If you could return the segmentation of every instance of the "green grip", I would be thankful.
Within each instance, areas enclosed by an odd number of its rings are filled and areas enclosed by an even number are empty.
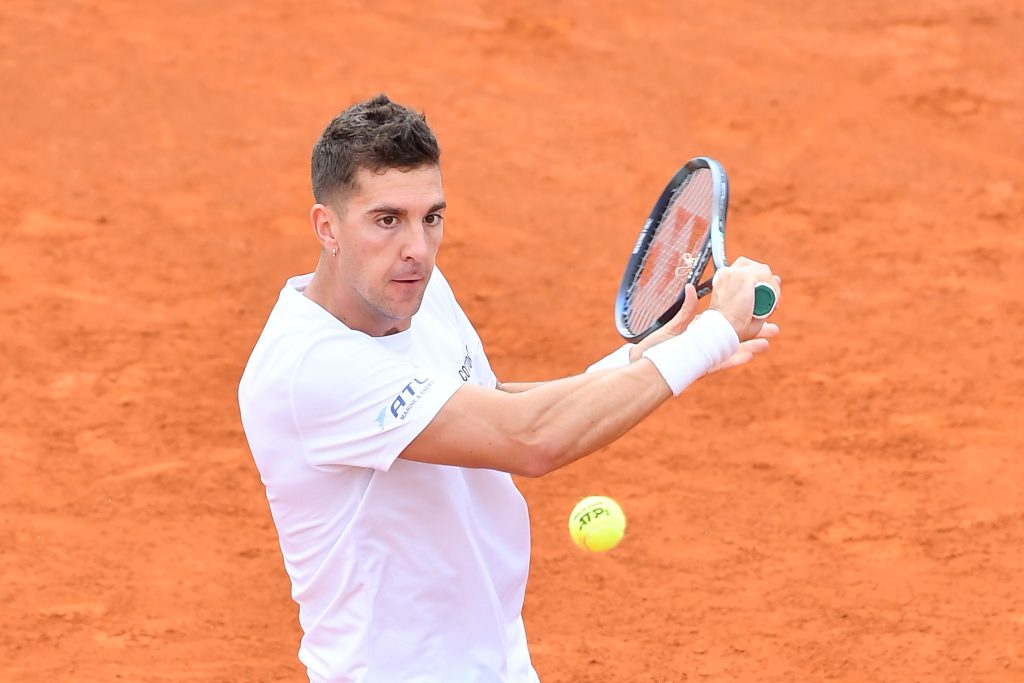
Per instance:
[[[754,300],[753,317],[760,319],[766,318],[774,311],[777,301],[777,297],[773,288],[768,283],[760,282],[755,285],[754,294]]]

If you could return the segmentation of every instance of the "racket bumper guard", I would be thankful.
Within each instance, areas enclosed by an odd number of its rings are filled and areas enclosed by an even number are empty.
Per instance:
[[[765,282],[760,282],[755,285],[754,292],[754,298],[753,317],[757,319],[764,319],[771,315],[775,309],[777,302],[777,296],[773,287],[769,284]]]

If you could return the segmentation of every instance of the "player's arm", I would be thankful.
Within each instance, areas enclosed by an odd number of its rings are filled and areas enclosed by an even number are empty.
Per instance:
[[[746,364],[757,354],[768,349],[768,339],[775,337],[780,333],[779,325],[752,318],[745,328],[739,328],[740,322],[732,321],[740,332],[741,342],[736,352],[726,360],[712,367],[708,374]],[[653,347],[681,334],[696,317],[698,302],[696,289],[692,284],[688,284],[683,305],[677,315],[665,325],[638,343],[629,346],[629,362],[635,362],[643,357],[644,352]],[[781,278],[773,274],[764,265],[741,256],[733,264],[733,268],[751,268],[761,273],[765,280],[773,283],[778,298],[781,293]],[[736,298],[743,301],[745,306],[747,300],[742,292],[727,288],[732,284],[726,281],[712,297],[712,308],[730,311],[730,307],[724,307],[720,302],[728,298]],[[771,277],[765,276],[766,271]]]
[[[687,293],[680,311],[664,326],[638,343],[624,345],[593,365],[588,372],[605,367],[618,367],[641,360],[645,351],[682,333],[696,316],[698,301],[694,285],[687,285]],[[735,354],[725,361],[712,368],[708,374],[744,364],[753,359],[754,355],[769,348],[767,340],[780,334],[778,326],[772,323],[765,323],[753,338],[743,341]],[[549,382],[516,382],[500,383],[495,387],[500,391],[512,394],[525,392],[550,383]],[[777,285],[781,285],[781,280],[774,276]],[[739,265],[744,261],[738,260]]]
[[[495,469],[525,476],[539,476],[563,466],[614,441],[673,394],[652,361],[645,361],[627,367],[551,381],[526,392],[508,393],[470,384],[464,385],[452,396],[431,422],[402,452],[401,458],[438,464]]]
[[[625,366],[543,383],[526,392],[511,393],[465,384],[448,401],[430,423],[403,451],[400,457],[421,462],[494,469],[527,476],[539,476],[570,463],[614,441],[687,384],[732,358],[739,352],[737,330],[754,339],[762,327],[749,321],[753,303],[736,305],[724,294],[715,312],[682,334],[668,336],[649,348],[640,359]],[[755,280],[772,277],[766,266],[734,269],[722,278],[725,292],[741,300],[735,293],[751,289]],[[767,339],[758,339],[760,344],[767,345]]]

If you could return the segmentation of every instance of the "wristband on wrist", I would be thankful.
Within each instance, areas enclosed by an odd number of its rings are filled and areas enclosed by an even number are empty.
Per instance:
[[[726,318],[718,311],[708,310],[690,324],[683,333],[645,351],[642,356],[652,361],[676,397],[690,384],[706,374],[714,367],[728,358],[737,351],[739,344],[738,336]]]
[[[625,367],[629,365],[630,361],[630,351],[636,344],[626,344],[587,368],[586,372],[608,369]]]

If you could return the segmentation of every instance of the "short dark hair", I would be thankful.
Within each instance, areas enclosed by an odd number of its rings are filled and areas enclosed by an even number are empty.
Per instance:
[[[383,92],[372,99],[354,104],[342,112],[329,123],[313,148],[311,162],[312,191],[317,202],[323,203],[336,198],[343,192],[354,188],[356,172],[362,168],[375,172],[391,168],[406,170],[439,163],[440,149],[424,115],[391,101]]]

